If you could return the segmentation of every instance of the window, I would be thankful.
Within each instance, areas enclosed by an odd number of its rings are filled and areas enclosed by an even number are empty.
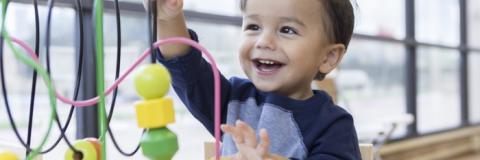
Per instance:
[[[468,40],[470,45],[477,48],[480,48],[480,30],[478,30],[478,28],[480,25],[480,1],[476,0],[468,0],[467,3],[468,3],[467,6],[468,6],[467,10],[468,34]]]
[[[406,114],[405,81],[405,48],[400,44],[353,39],[347,53],[342,61],[338,70],[336,79],[338,88],[339,105],[348,109],[354,117],[356,123],[356,127],[360,140],[367,140],[375,137],[378,133],[389,129],[391,123],[397,120],[396,117],[401,117]],[[395,136],[406,134],[404,126],[400,126],[400,129],[396,130]]]
[[[367,0],[365,1],[357,1],[359,6],[356,12],[356,20],[355,33],[366,34],[374,36],[387,37],[389,38],[402,39],[405,37],[405,0],[376,1],[372,0]]]
[[[476,124],[480,123],[480,99],[477,97],[480,97],[480,75],[478,72],[478,68],[480,68],[480,53],[478,52],[472,52],[469,56],[468,68],[469,72],[469,104],[470,122]]]
[[[238,0],[228,0],[226,1],[212,0],[192,1],[184,1],[184,8],[190,10],[212,13],[223,15],[229,15],[231,16],[236,15],[240,15],[240,11],[239,2]]]
[[[417,40],[423,42],[455,46],[459,45],[460,41],[459,16],[459,0],[416,0],[415,2],[416,16],[415,14],[416,22],[416,35]]]
[[[417,71],[418,69],[418,90],[417,97],[418,129],[420,133],[425,133],[447,129],[456,127],[460,125],[460,86],[459,75],[460,57],[458,52],[454,50],[447,50],[435,48],[420,47],[417,54],[418,62]]]

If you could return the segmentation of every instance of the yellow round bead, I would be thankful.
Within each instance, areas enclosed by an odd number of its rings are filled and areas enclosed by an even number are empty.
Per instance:
[[[18,158],[18,157],[14,152],[8,151],[0,151],[0,160],[20,160],[20,158]]]
[[[100,160],[97,158],[99,158],[95,144],[84,139],[83,140],[79,140],[74,143],[73,145],[75,149],[79,150],[82,154],[80,157],[82,157],[82,160]],[[68,149],[65,155],[65,160],[74,160],[74,156],[76,156],[73,150],[69,149]]]
[[[170,75],[167,69],[163,65],[159,64],[149,64],[151,65],[144,66],[140,68],[134,77],[135,88],[137,92],[142,98],[147,100],[159,98],[163,97],[169,90],[171,80]]]

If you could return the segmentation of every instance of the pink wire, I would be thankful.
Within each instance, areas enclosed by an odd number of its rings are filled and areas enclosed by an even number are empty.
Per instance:
[[[219,150],[220,146],[220,86],[220,75],[213,57],[208,50],[196,42],[190,39],[179,37],[172,37],[155,42],[154,45],[157,48],[161,46],[166,44],[181,43],[189,45],[197,49],[203,53],[207,58],[211,64],[214,80],[214,109],[215,115],[214,120],[215,122],[214,127],[215,141],[216,160],[220,160],[220,154]],[[105,92],[104,95],[109,95],[132,71],[142,63],[142,61],[150,55],[151,51],[150,49],[147,49],[138,59],[134,61],[133,65],[128,68]],[[63,96],[56,90],[56,95],[59,100],[65,103],[78,107],[83,107],[92,106],[97,103],[99,98],[98,96],[87,100],[79,101],[74,101]],[[33,50],[24,42],[16,38],[11,37],[13,42],[14,42],[21,46],[37,64],[41,64],[37,56]]]

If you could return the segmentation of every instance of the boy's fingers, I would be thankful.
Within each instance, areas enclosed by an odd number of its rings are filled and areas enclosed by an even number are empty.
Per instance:
[[[236,153],[233,157],[232,160],[241,160],[245,159],[245,157],[244,159],[240,153]]]
[[[240,120],[237,120],[237,126],[241,128],[241,129],[245,129],[243,130],[251,133],[255,133],[256,132],[252,129],[254,128],[249,127],[251,126],[247,124],[246,123]]]
[[[242,132],[246,145],[250,147],[255,148],[257,145],[257,141],[255,131],[247,124],[239,120],[237,122],[237,126]]]
[[[232,130],[230,126],[228,125],[223,124],[220,126],[222,131],[226,133],[228,133],[232,132]]]
[[[243,130],[242,133],[243,131],[243,135],[245,143],[248,147],[250,147],[255,148],[257,145],[257,139],[255,133],[251,132],[250,132]]]
[[[244,143],[243,138],[243,136],[241,132],[238,128],[238,127],[227,125],[221,125],[221,128],[225,133],[230,134],[237,145],[239,144],[243,144]]]
[[[263,155],[267,155],[269,152],[269,147],[270,143],[268,134],[266,130],[267,129],[261,129],[260,132],[260,136],[261,142],[258,146],[257,148],[260,154]]]
[[[172,17],[178,14],[182,11],[183,5],[183,0],[143,0],[143,5],[146,11],[147,10],[148,10],[150,6],[149,3],[151,3],[151,5],[156,5],[157,7],[158,15],[157,13],[157,18],[163,19],[167,19]]]
[[[168,8],[173,9],[181,8],[183,5],[183,0],[162,0],[167,2],[164,2],[164,3]]]

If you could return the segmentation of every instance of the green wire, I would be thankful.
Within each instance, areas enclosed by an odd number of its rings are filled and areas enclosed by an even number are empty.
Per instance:
[[[32,151],[27,157],[28,160],[30,160],[36,157],[39,153],[39,152],[43,147],[48,139],[50,133],[52,128],[53,122],[54,117],[55,119],[56,113],[56,104],[55,89],[48,74],[46,70],[30,58],[25,55],[27,54],[21,54],[12,42],[12,41],[5,27],[6,16],[7,4],[7,0],[2,0],[2,34],[9,47],[13,52],[16,58],[22,62],[30,66],[37,71],[39,75],[43,78],[44,83],[47,85],[50,103],[51,105],[51,114],[50,119],[48,125],[48,129],[45,135],[42,139],[41,144],[37,148],[32,150]]]
[[[102,144],[102,160],[106,160],[106,135],[105,137],[107,126],[106,120],[105,101],[105,95],[103,94],[105,89],[104,86],[104,63],[103,56],[104,58],[103,39],[103,0],[95,0],[94,8],[95,12],[96,47],[96,61],[97,67],[96,73],[97,93],[99,96],[98,110],[99,128],[100,140]]]

